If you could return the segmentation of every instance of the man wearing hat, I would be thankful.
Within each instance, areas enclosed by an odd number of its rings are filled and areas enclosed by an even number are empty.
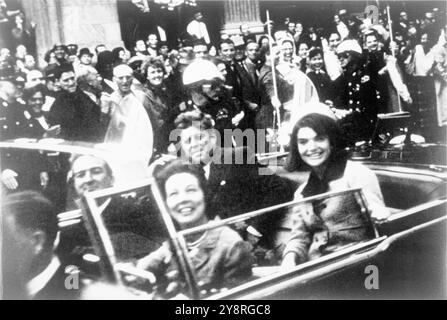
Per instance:
[[[67,58],[69,53],[67,46],[66,46],[62,44],[55,44],[52,50],[54,53],[58,64],[60,65],[68,62]]]
[[[196,60],[186,67],[183,73],[183,84],[188,94],[189,99],[181,103],[179,107],[180,112],[195,110],[199,110],[211,116],[215,122],[215,129],[219,131],[223,141],[224,133],[224,129],[232,129],[233,125],[237,125],[236,121],[237,119],[236,115],[242,115],[240,108],[226,89],[224,85],[224,78],[215,65],[211,61],[205,60]]]
[[[18,94],[17,88],[14,81],[14,72],[13,68],[4,68],[0,70],[0,139],[2,140],[11,139],[17,137],[20,131],[20,121],[18,118],[19,113],[16,111],[20,109],[20,104],[17,102]],[[19,122],[19,125],[16,124]]]
[[[40,156],[34,152],[22,152],[18,153],[13,150],[9,150],[1,153],[1,158],[2,170],[0,174],[0,187],[5,187],[5,191],[9,190],[13,191],[38,188],[42,185],[41,175],[44,171],[44,164]],[[0,140],[6,140],[26,137],[30,115],[26,110],[24,105],[18,101],[19,94],[15,80],[18,77],[8,69],[2,69],[0,72]]]
[[[361,48],[357,41],[353,40],[344,40],[337,48],[337,54],[343,71],[342,75],[334,81],[334,92],[338,92],[334,102],[335,107],[346,111],[343,115],[342,125],[346,131],[346,135],[352,145],[357,141],[365,140],[368,141],[371,137],[373,132],[377,115],[378,106],[377,93],[377,85],[374,80],[375,78],[370,75],[363,65],[364,59]]]
[[[68,53],[68,58],[67,58],[70,63],[74,63],[77,61],[78,57],[77,58],[78,50],[78,45],[74,44],[69,44],[67,45]]]
[[[88,48],[83,48],[81,49],[80,49],[78,57],[81,65],[88,66],[92,66],[92,59],[93,55]]]

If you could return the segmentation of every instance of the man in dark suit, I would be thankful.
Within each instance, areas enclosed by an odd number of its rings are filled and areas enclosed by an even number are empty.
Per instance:
[[[243,129],[248,128],[255,129],[255,117],[256,113],[259,108],[260,101],[259,74],[259,70],[261,66],[259,45],[255,42],[250,42],[246,45],[245,54],[246,58],[235,63],[235,69],[239,78],[239,82],[241,87],[241,96],[246,106],[245,111],[244,123],[240,125]]]
[[[226,70],[225,83],[226,85],[231,87],[233,94],[237,97],[241,97],[241,87],[240,80],[237,75],[237,71],[235,69],[235,65],[236,63],[234,59],[235,51],[235,46],[233,40],[227,39],[222,41],[219,45],[219,52],[221,59],[225,62],[226,66]]]
[[[8,230],[3,244],[4,276],[6,283],[4,297],[17,297],[40,300],[64,300],[75,299],[79,296],[81,282],[78,275],[70,274],[54,252],[58,229],[57,213],[52,203],[37,192],[31,191],[26,191],[8,195],[2,205],[2,212],[4,216],[4,229]]]
[[[111,239],[117,259],[123,259],[140,258],[160,245],[166,236],[154,200],[150,194],[144,194],[135,197],[111,196],[98,205],[103,209],[101,216]],[[77,155],[72,160],[71,172],[74,190],[80,199],[86,191],[90,192],[113,187],[114,183],[114,176],[111,168],[104,159],[89,155]],[[80,245],[89,246],[88,236],[83,225],[61,235],[61,244],[66,252],[76,249],[72,246]]]
[[[215,134],[211,117],[198,111],[191,111],[180,114],[175,121],[177,132],[173,135],[178,134],[180,139],[179,148],[181,152],[180,156],[183,160],[202,165],[206,178],[207,178],[210,198],[207,202],[210,214],[226,218],[289,201],[293,200],[293,194],[296,187],[291,181],[282,178],[270,172],[256,163],[254,153],[248,149],[240,149],[222,148],[217,145],[218,139]],[[269,241],[268,237],[272,235],[278,215],[266,214],[253,221],[253,227],[264,236],[265,240]],[[260,169],[264,169],[262,175]]]
[[[55,71],[55,79],[60,83],[61,91],[54,102],[49,114],[48,118],[50,125],[61,125],[61,130],[60,137],[67,140],[78,141],[99,142],[104,139],[105,132],[103,132],[101,124],[101,111],[100,106],[96,103],[84,92],[79,88],[76,82],[76,76],[72,66],[65,64],[58,67]]]

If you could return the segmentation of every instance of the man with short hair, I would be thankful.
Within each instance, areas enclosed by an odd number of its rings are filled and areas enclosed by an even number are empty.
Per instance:
[[[286,32],[292,37],[295,35],[295,31],[296,23],[292,21],[289,21],[287,24],[287,28]]]
[[[148,56],[149,55],[146,44],[143,39],[140,39],[136,41],[134,49],[135,55],[136,56],[142,57],[144,58]]]
[[[154,58],[158,56],[158,38],[156,34],[149,34],[147,40],[147,52],[149,56],[154,57]]]
[[[379,108],[378,112],[383,113],[390,112],[387,107],[390,98],[390,94],[388,86],[387,61],[385,58],[385,53],[381,43],[379,34],[375,31],[370,31],[365,34],[365,44],[366,50],[364,50],[363,55],[366,61],[365,66],[371,76],[375,78],[373,80],[377,86],[377,95]]]
[[[76,80],[80,90],[84,93],[95,103],[101,108],[100,124],[99,131],[105,133],[106,128],[110,119],[110,114],[112,107],[110,101],[110,95],[103,91],[102,78],[94,67],[90,66],[85,66],[78,71]]]
[[[55,44],[52,50],[54,52],[56,60],[57,60],[57,64],[60,65],[67,63],[68,63],[68,56],[69,52],[67,46],[66,46],[62,44]]]
[[[245,129],[247,128],[254,129],[255,127],[255,117],[260,105],[260,95],[261,95],[259,83],[259,70],[263,64],[260,60],[260,54],[259,45],[255,42],[250,42],[246,45],[245,54],[246,58],[234,64],[239,78],[242,95],[241,96],[246,108],[244,108],[245,116],[241,127]]]
[[[91,155],[80,155],[71,160],[72,163],[71,168],[71,173],[73,177],[73,185],[76,192],[79,197],[83,196],[86,191],[94,191],[112,187],[114,183],[114,179],[112,170],[105,160]]]
[[[110,236],[116,254],[119,259],[131,259],[140,258],[160,246],[164,232],[163,226],[158,214],[155,202],[151,195],[147,195],[148,199],[142,200],[122,197],[112,197],[104,199],[100,204],[103,209],[101,213],[101,217],[106,228]],[[71,161],[71,174],[73,182],[73,186],[79,198],[74,202],[78,202],[86,193],[113,187],[115,182],[113,171],[107,162],[103,159],[93,155],[75,155]],[[65,250],[73,249],[73,242],[81,239],[80,234],[83,234],[84,241],[89,242],[85,228],[78,228],[66,234],[60,242],[66,245]]]
[[[171,140],[176,142],[179,135],[180,157],[184,160],[192,163],[201,165],[207,178],[210,198],[207,202],[209,206],[208,211],[213,214],[225,218],[278,204],[292,200],[295,187],[291,181],[282,178],[272,173],[264,175],[259,174],[260,165],[256,161],[252,148],[239,148],[235,149],[219,147],[212,118],[199,111],[195,110],[180,114],[175,121],[177,130]],[[274,228],[275,222],[269,219],[273,215],[267,215],[256,221],[255,228],[265,236],[265,240],[269,241],[268,237],[272,235],[270,231]],[[232,163],[225,163],[229,159]],[[276,215],[274,220],[278,220]]]
[[[22,70],[26,73],[35,68],[36,67],[36,63],[35,59],[32,55],[28,54],[24,56],[24,68],[26,69]]]
[[[398,24],[395,29],[397,29],[394,31],[398,31],[403,34],[407,34],[407,33],[409,26],[408,19],[408,15],[406,11],[401,11],[399,14]]]
[[[103,90],[101,82],[102,82],[102,78],[99,74],[96,69],[90,66],[86,66],[79,70],[76,78],[77,84],[82,91],[91,98],[91,100],[100,105],[100,100],[101,94]]]
[[[67,140],[76,141],[98,142],[103,141],[104,133],[101,129],[101,111],[100,106],[96,103],[78,87],[74,70],[71,65],[65,64],[60,66],[55,70],[54,77],[61,87],[61,91],[54,102],[50,110],[48,118],[50,125],[61,125],[61,137]]]
[[[4,229],[9,230],[3,244],[3,256],[7,258],[6,276],[13,274],[17,283],[11,283],[8,289],[14,286],[19,288],[21,283],[25,298],[36,300],[70,300],[79,298],[81,283],[68,282],[67,279],[70,275],[55,253],[58,230],[57,212],[51,202],[35,191],[25,191],[8,195],[2,203],[2,208]],[[5,292],[6,297],[10,294],[14,295],[14,292]],[[67,283],[73,285],[73,287],[67,287]],[[79,279],[77,276],[72,279]]]
[[[225,84],[231,87],[233,92],[234,96],[241,98],[242,96],[242,90],[240,80],[236,70],[234,57],[235,55],[235,47],[234,42],[230,39],[222,40],[219,46],[220,58],[225,62],[226,66],[226,71]]]
[[[199,40],[194,41],[193,45],[193,49],[194,53],[196,59],[208,59],[209,55],[209,52],[208,47],[204,40],[203,39],[199,39]]]
[[[335,31],[330,33],[328,40],[328,45],[323,47],[324,52],[323,56],[326,70],[331,80],[333,81],[341,75],[342,71],[339,61],[337,57],[337,53],[336,49],[340,43],[341,36]]]
[[[207,28],[204,22],[203,21],[203,16],[201,12],[197,11],[194,15],[194,19],[188,24],[186,30],[189,35],[195,39],[203,39],[208,46],[211,43]]]
[[[153,131],[148,111],[147,98],[144,92],[133,87],[133,70],[128,66],[123,64],[116,66],[113,70],[113,78],[118,87],[117,91],[113,92],[110,98],[114,105],[110,121],[105,138],[104,142],[116,143],[132,152],[146,164],[147,164],[152,156],[153,150]]]

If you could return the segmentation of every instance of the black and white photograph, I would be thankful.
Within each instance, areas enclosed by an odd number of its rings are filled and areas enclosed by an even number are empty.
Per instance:
[[[289,300],[447,300],[447,1],[397,0],[305,0],[0,0],[0,300],[177,300],[164,311],[169,318],[243,316],[271,318],[280,311],[271,302]],[[196,300],[227,301],[208,305]]]

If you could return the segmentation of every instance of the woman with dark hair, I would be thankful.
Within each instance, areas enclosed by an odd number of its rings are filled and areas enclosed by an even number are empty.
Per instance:
[[[295,193],[295,199],[305,198],[327,192],[339,191],[351,188],[361,188],[371,210],[371,218],[377,220],[384,220],[390,215],[384,204],[383,198],[377,178],[371,170],[357,162],[349,161],[342,132],[334,117],[329,117],[328,114],[311,113],[302,117],[293,128],[290,144],[290,151],[287,161],[286,170],[295,171],[303,167],[310,168],[311,172],[307,182],[300,186]],[[371,236],[367,218],[362,214],[357,202],[356,197],[352,194],[346,194],[341,196],[324,199],[316,202],[295,206],[286,218],[285,224],[292,222],[290,237],[283,252],[283,266],[292,266],[321,256],[335,251],[342,246],[365,240]]]
[[[173,124],[175,117],[172,107],[171,96],[170,91],[166,84],[166,70],[163,60],[160,58],[149,57],[143,64],[141,68],[146,80],[144,87],[144,91],[148,100],[147,104],[149,116],[154,132],[154,147],[157,152],[161,153],[165,153],[169,144],[169,135],[172,129],[174,129]]]
[[[310,45],[309,44],[307,41],[302,41],[298,42],[296,47],[300,70],[304,73],[306,73],[307,69],[307,60],[308,58]]]
[[[313,83],[317,91],[319,98],[321,102],[325,102],[328,100],[332,101],[335,99],[333,97],[335,94],[332,87],[332,81],[331,79],[324,69],[324,54],[322,49],[318,47],[309,50],[309,69],[307,75]]]
[[[203,282],[203,289],[219,288],[237,285],[242,280],[246,280],[251,274],[251,266],[253,262],[250,245],[242,240],[238,233],[227,226],[209,229],[204,232],[190,234],[185,237],[186,243],[189,250],[189,257],[196,272],[197,280]],[[207,212],[207,181],[200,167],[178,160],[174,160],[155,173],[156,180],[161,190],[167,209],[177,228],[184,230],[205,224],[211,220],[211,212]],[[163,276],[174,267],[172,254],[167,242],[163,246],[138,262],[138,267],[149,270],[159,278]]]
[[[115,66],[119,64],[125,63],[126,53],[124,48],[122,47],[117,47],[112,50],[113,60],[114,67]]]
[[[26,109],[24,112],[25,117],[27,120],[26,127],[23,133],[23,137],[36,138],[53,138],[57,136],[60,132],[60,125],[50,127],[42,109],[47,93],[47,89],[45,85],[41,84],[36,85],[31,87],[25,88],[22,97],[26,104]]]

